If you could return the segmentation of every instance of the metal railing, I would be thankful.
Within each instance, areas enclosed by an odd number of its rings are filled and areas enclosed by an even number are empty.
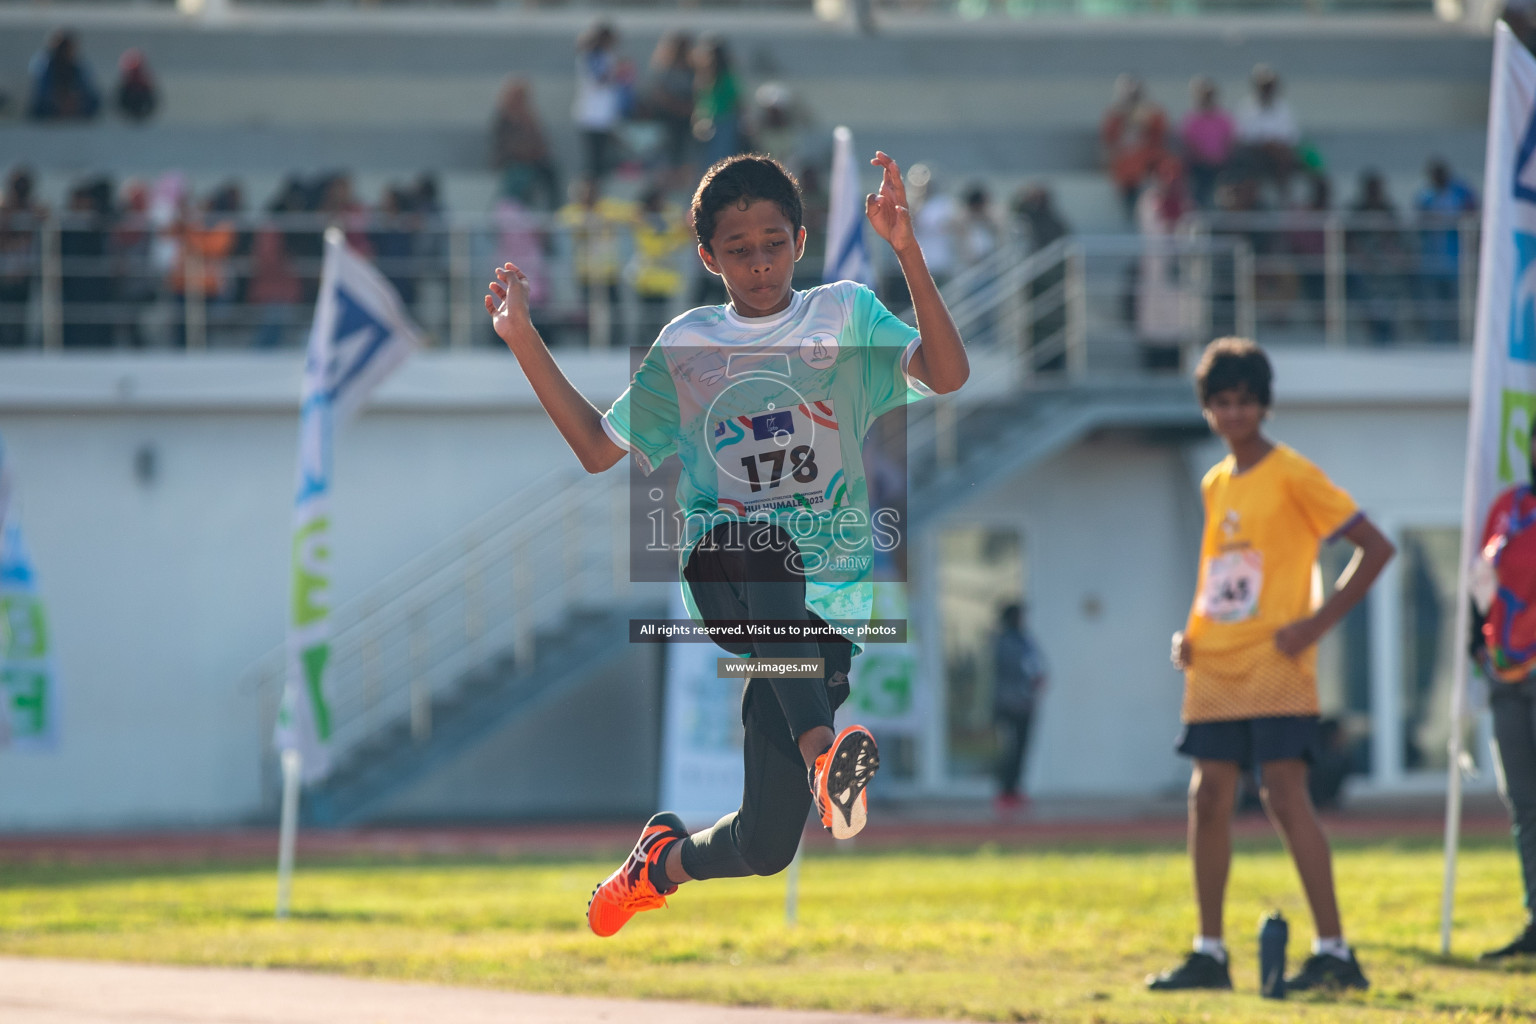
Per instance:
[[[1384,215],[1291,212],[1197,215],[1164,240],[1131,236],[1072,236],[1029,258],[1015,241],[948,282],[945,290],[970,342],[987,347],[1002,335],[1027,337],[1037,370],[1067,362],[1083,372],[1084,338],[1139,334],[1147,343],[1187,325],[1197,333],[1245,333],[1265,343],[1390,344],[1405,342],[1470,343],[1475,301],[1479,221],[1474,217],[1401,222]],[[319,280],[322,232],[333,219],[312,215],[214,217],[157,227],[131,218],[99,219],[73,213],[32,223],[12,215],[0,222],[0,350],[280,348],[303,345]],[[479,305],[492,267],[511,259],[535,280],[533,317],[551,346],[648,345],[662,325],[690,305],[722,299],[685,240],[662,265],[676,276],[666,294],[641,295],[635,285],[640,265],[630,225],[620,220],[598,230],[577,228],[559,218],[522,212],[446,218],[353,217],[340,221],[350,240],[390,278],[434,344],[457,348],[498,344]],[[796,284],[816,284],[820,268],[804,259]]]
[[[634,242],[634,224],[618,218],[584,227],[563,216],[503,209],[477,216],[285,215],[207,214],[162,224],[142,215],[97,216],[72,212],[39,218],[0,213],[0,350],[147,349],[196,351],[303,346],[321,273],[324,229],[333,224],[389,278],[433,344],[456,348],[498,343],[479,303],[494,267],[509,260],[523,267],[534,281],[532,313],[550,345],[615,346],[638,343],[702,295],[708,282],[685,232],[668,256],[642,261]],[[643,295],[635,282],[642,269],[671,271],[676,285],[658,294],[654,282]]]
[[[538,632],[556,624],[577,609],[607,607],[632,595],[625,543],[629,510],[625,474],[557,474],[532,484],[331,613],[331,649],[326,686],[334,726],[329,749],[333,766],[340,766],[372,740],[408,722],[411,741],[424,744],[432,735],[434,705],[470,681],[472,673],[509,658],[507,667],[524,668],[532,664]],[[286,649],[279,645],[248,668],[242,685],[258,695],[264,786],[275,799],[280,772],[272,738],[287,669]]]
[[[1066,236],[1031,254],[1013,241],[947,282],[942,291],[979,367],[961,397],[944,397],[909,409],[910,457],[946,466],[955,458],[959,404],[983,401],[1023,389],[1140,378],[1188,370],[1199,348],[1216,335],[1239,334],[1267,344],[1364,345],[1471,345],[1474,326],[1479,221],[1474,217],[1424,218],[1409,228],[1387,215],[1284,213],[1192,216],[1171,236]]]

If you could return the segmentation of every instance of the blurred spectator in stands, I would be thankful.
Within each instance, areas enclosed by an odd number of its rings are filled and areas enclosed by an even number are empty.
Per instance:
[[[1035,253],[1070,233],[1070,227],[1055,207],[1052,195],[1045,185],[1035,182],[1021,188],[1015,197],[1012,207],[1021,235],[1025,239],[1028,252]]]
[[[113,188],[108,180],[101,178],[79,183],[70,191],[65,215],[60,225],[59,244],[61,271],[60,293],[63,309],[63,342],[66,347],[109,348],[113,339],[112,299],[115,290],[107,248],[113,209]]]
[[[1145,180],[1166,153],[1167,122],[1163,110],[1145,95],[1144,83],[1133,75],[1121,74],[1115,81],[1113,99],[1101,122],[1100,132],[1104,163],[1121,199],[1126,219],[1133,219],[1138,196]]]
[[[251,274],[247,290],[247,300],[260,311],[254,343],[258,348],[275,348],[286,344],[289,330],[301,319],[304,288],[294,263],[288,240],[297,235],[289,230],[296,226],[291,218],[304,215],[304,189],[297,179],[290,177],[267,207],[268,217],[259,226],[253,239]]]
[[[1064,292],[1066,261],[1064,254],[1035,274],[1029,284],[1030,314],[1025,328],[1028,334],[1027,344],[1037,371],[1055,371],[1065,367],[1066,296]],[[1013,209],[1020,232],[1030,254],[1038,253],[1070,233],[1070,226],[1056,209],[1050,192],[1043,184],[1033,183],[1020,190],[1013,201]]]
[[[671,319],[686,281],[680,262],[689,253],[691,235],[681,210],[669,206],[661,186],[653,184],[643,193],[632,230],[633,247],[632,282],[640,304],[639,329],[635,344],[650,345]]]
[[[1143,368],[1150,370],[1178,370],[1183,342],[1192,340],[1194,299],[1187,282],[1181,277],[1181,263],[1171,244],[1182,220],[1193,209],[1180,161],[1170,155],[1162,157],[1138,198],[1136,211],[1137,229],[1144,243],[1138,266],[1138,285],[1136,293],[1136,331]]]
[[[132,47],[123,53],[119,61],[119,74],[115,95],[117,110],[126,118],[135,122],[143,122],[153,114],[158,105],[158,88],[142,51]]]
[[[1345,239],[1348,297],[1365,322],[1370,340],[1377,345],[1395,341],[1398,307],[1404,296],[1405,247],[1395,207],[1386,190],[1385,180],[1379,172],[1367,169],[1360,175],[1359,194],[1350,207],[1351,224]]]
[[[84,120],[94,118],[100,109],[100,95],[88,66],[79,55],[77,35],[71,30],[61,29],[52,34],[44,49],[34,56],[29,68],[31,91],[27,113],[29,118],[36,120]]]
[[[693,146],[692,119],[695,106],[695,76],[691,55],[693,41],[686,32],[672,31],[662,36],[654,52],[642,87],[640,104],[644,114],[659,126],[662,139],[657,151],[658,165],[654,170],[663,186],[670,189],[687,189],[693,184]]]
[[[1503,7],[1502,18],[1508,25],[1514,34],[1527,49],[1536,49],[1536,0],[1507,0]]]
[[[813,287],[820,284],[824,261],[826,233],[830,199],[824,180],[822,167],[814,162],[800,165],[798,176],[802,197],[802,221],[807,233],[806,254],[795,268],[795,287]],[[704,274],[713,281],[719,280],[712,275]]]
[[[976,182],[968,186],[955,228],[957,262],[962,269],[976,265],[993,253],[1001,243],[1002,226],[993,209],[989,191],[983,183]]]
[[[1308,197],[1305,203],[1289,214],[1290,225],[1285,233],[1284,248],[1291,256],[1300,297],[1305,305],[1304,318],[1315,326],[1326,323],[1326,251],[1327,239],[1325,220],[1331,208],[1331,184],[1326,176],[1315,174],[1308,177]]]
[[[350,175],[345,172],[335,172],[324,179],[321,204],[319,210],[327,224],[340,227],[345,234],[347,244],[360,255],[369,259],[373,259],[373,247],[369,232],[370,213],[366,206],[355,196]]]
[[[370,239],[376,266],[392,284],[408,309],[414,307],[416,301],[415,246],[419,226],[416,221],[415,198],[411,190],[390,185],[384,188],[377,212],[373,219]]]
[[[616,199],[603,197],[597,182],[585,180],[578,187],[577,200],[558,211],[561,222],[568,227],[573,253],[573,271],[588,318],[589,341],[596,347],[611,345],[613,318],[619,303],[618,281],[621,264],[621,244],[624,231],[635,219],[632,205]]]
[[[729,50],[725,42],[717,37],[708,36],[700,39],[693,53],[695,76],[695,106],[693,118],[694,137],[704,146],[704,165],[709,166],[721,159],[743,151],[745,144],[742,132],[740,86],[734,71]]]
[[[589,180],[600,183],[616,164],[617,131],[623,116],[624,103],[620,61],[617,52],[618,35],[613,26],[605,21],[598,21],[588,28],[577,40],[576,81],[573,117],[581,138],[583,175]]]
[[[1216,184],[1232,153],[1236,129],[1232,116],[1219,105],[1217,88],[1213,80],[1204,75],[1192,80],[1190,88],[1194,106],[1184,118],[1180,130],[1186,161],[1191,197],[1196,205],[1207,210],[1213,205]]]
[[[1239,108],[1237,115],[1237,136],[1245,171],[1264,180],[1272,181],[1277,189],[1277,199],[1283,202],[1287,199],[1290,175],[1298,168],[1297,149],[1300,138],[1300,130],[1293,112],[1281,95],[1281,80],[1269,65],[1259,64],[1253,68],[1250,78],[1252,91]]]
[[[496,266],[510,261],[528,277],[530,314],[542,336],[553,339],[559,337],[545,322],[546,310],[550,295],[550,276],[545,257],[547,238],[541,218],[532,212],[520,195],[500,196],[493,209],[493,218],[498,230]],[[501,344],[487,321],[485,337],[496,345]]]
[[[46,215],[46,209],[35,201],[33,175],[28,167],[16,167],[7,175],[4,192],[0,196],[0,348],[22,347],[26,342],[26,316],[35,278],[38,272],[39,237],[38,226]]]
[[[150,189],[145,181],[130,178],[120,189],[119,208],[109,241],[116,300],[120,313],[118,326],[124,343],[133,348],[144,348],[148,340],[144,328],[143,315],[158,299],[161,281],[153,266],[154,227],[150,217]]]
[[[239,187],[231,183],[220,187],[204,202],[196,205],[189,200],[182,202],[181,216],[171,229],[178,240],[178,259],[168,282],[178,319],[176,329],[178,343],[183,346],[197,340],[187,335],[188,305],[203,303],[204,324],[211,324],[215,318],[212,307],[227,302],[234,292],[230,261],[235,254],[240,236],[240,217],[243,200]]]
[[[440,189],[437,177],[433,172],[422,172],[417,178],[408,196],[413,212],[416,234],[413,251],[417,268],[418,293],[423,287],[447,289],[448,285],[448,242],[449,224],[440,196]]]
[[[1454,175],[1445,159],[1433,158],[1426,166],[1426,184],[1414,199],[1420,228],[1421,318],[1428,338],[1437,341],[1457,341],[1461,331],[1459,300],[1461,261],[1461,220],[1478,211],[1478,199],[1472,187]]]
[[[788,167],[800,162],[806,156],[802,142],[807,116],[797,103],[791,91],[781,82],[773,81],[762,84],[754,94],[756,126],[753,133],[756,151],[772,156]]]
[[[521,195],[525,204],[551,210],[560,204],[561,195],[558,174],[554,165],[543,126],[533,105],[530,85],[524,77],[508,78],[502,88],[492,126],[492,165],[500,175],[500,195]]]
[[[941,286],[946,283],[956,270],[955,244],[960,211],[955,198],[945,192],[929,166],[918,162],[909,168],[907,176],[910,198],[914,205],[913,230],[935,282]]]

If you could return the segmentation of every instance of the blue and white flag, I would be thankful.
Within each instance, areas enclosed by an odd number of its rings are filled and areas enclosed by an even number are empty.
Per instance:
[[[1469,595],[1472,570],[1480,548],[1482,530],[1489,508],[1502,490],[1528,480],[1530,433],[1536,425],[1536,61],[1502,21],[1496,25],[1486,147],[1483,216],[1463,499],[1461,562],[1456,603],[1456,639],[1467,637],[1470,629]],[[1468,701],[1469,661],[1457,656],[1453,683],[1446,830],[1446,870],[1442,905],[1441,950],[1449,952],[1454,892],[1456,851],[1460,822],[1463,723]]]
[[[59,691],[53,663],[50,630],[29,553],[24,543],[13,495],[12,478],[3,447],[0,443],[0,746],[18,750],[41,751],[55,749],[58,739]]]
[[[302,757],[304,782],[318,781],[329,771],[329,743],[334,727],[324,681],[330,656],[329,614],[331,609],[329,492],[332,466],[332,428],[358,411],[372,390],[422,344],[422,333],[411,320],[394,288],[373,265],[347,247],[340,229],[328,229],[321,283],[309,340],[302,387],[298,469],[292,550],[292,584],[286,680],[275,740],[280,750],[296,749]]]
[[[865,240],[864,194],[860,187],[851,131],[846,126],[838,126],[834,131],[834,145],[828,210],[826,250],[823,269],[823,283],[829,283],[849,279],[874,289],[876,282]]]

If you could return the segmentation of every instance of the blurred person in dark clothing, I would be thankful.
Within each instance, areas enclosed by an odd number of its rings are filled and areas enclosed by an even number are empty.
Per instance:
[[[414,306],[416,297],[415,264],[415,243],[419,226],[416,216],[414,197],[409,191],[390,186],[384,189],[371,237],[377,267],[393,285],[407,308]]]
[[[1434,157],[1426,166],[1426,183],[1414,200],[1419,222],[1421,320],[1430,339],[1436,341],[1457,341],[1461,331],[1459,303],[1461,264],[1461,219],[1478,212],[1478,198],[1472,187],[1454,175],[1445,160]]]
[[[263,349],[284,345],[289,330],[299,321],[305,290],[296,266],[291,240],[299,237],[300,232],[285,229],[294,227],[292,217],[304,214],[305,198],[302,183],[290,177],[268,207],[268,217],[256,231],[252,245],[251,275],[247,289],[247,300],[261,311],[255,337],[255,345]]]
[[[1025,330],[1028,334],[1027,345],[1036,364],[1034,370],[1055,371],[1065,368],[1065,341],[1066,311],[1065,292],[1066,262],[1064,256],[1034,276],[1028,285],[1031,311]],[[1044,185],[1036,183],[1023,187],[1013,201],[1013,212],[1029,253],[1037,253],[1071,233],[1070,227],[1055,207],[1051,193]],[[1042,351],[1035,351],[1037,346],[1046,346]]]
[[[1369,169],[1361,173],[1357,199],[1350,205],[1351,225],[1345,236],[1347,276],[1347,293],[1364,317],[1370,339],[1374,344],[1389,344],[1395,340],[1398,305],[1404,298],[1402,277],[1406,261],[1405,245],[1395,207],[1387,193],[1385,180],[1379,172]]]
[[[559,205],[561,195],[558,174],[553,162],[544,128],[533,105],[531,87],[526,78],[513,76],[504,83],[498,102],[492,128],[492,165],[501,175],[499,189],[501,196],[519,196],[525,204],[541,209],[552,209]]]
[[[993,704],[994,718],[1004,737],[997,769],[999,792],[995,805],[1000,813],[1012,812],[1027,803],[1021,787],[1032,721],[1039,698],[1046,685],[1048,669],[1043,653],[1025,626],[1025,606],[1011,603],[1000,611],[999,628],[993,644],[994,676]]]
[[[150,217],[150,189],[143,180],[131,179],[123,184],[120,194],[119,211],[115,218],[109,242],[115,298],[121,311],[122,340],[135,349],[144,347],[146,340],[139,315],[155,301],[159,293],[160,278],[153,270],[153,250],[155,230]]]
[[[692,38],[684,31],[672,31],[663,35],[654,52],[641,91],[642,112],[662,129],[662,143],[659,153],[663,166],[657,168],[661,183],[668,188],[685,188],[693,178],[694,146],[692,119],[695,103],[695,74],[691,60]]]
[[[112,302],[115,290],[107,247],[112,225],[113,187],[105,178],[80,183],[71,191],[59,234],[61,273],[60,291],[63,310],[63,342],[66,347],[87,348],[104,348],[112,345],[114,330]]]
[[[125,118],[135,122],[143,122],[153,114],[159,104],[158,88],[142,51],[135,48],[124,51],[119,62],[119,74],[115,96],[117,109]]]
[[[7,176],[4,193],[0,195],[0,348],[22,347],[26,342],[26,315],[34,280],[38,273],[39,227],[47,212],[33,197],[34,181],[31,169],[17,166]]]
[[[77,37],[73,31],[62,28],[53,34],[43,50],[34,56],[29,71],[31,90],[27,114],[33,120],[86,120],[96,117],[100,107],[100,95],[88,66],[79,55]]]

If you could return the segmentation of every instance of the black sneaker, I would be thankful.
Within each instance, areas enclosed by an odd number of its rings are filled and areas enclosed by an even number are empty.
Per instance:
[[[1183,963],[1178,967],[1147,978],[1147,988],[1158,991],[1192,989],[1233,989],[1227,963],[1208,954],[1192,951]]]
[[[1308,957],[1297,974],[1285,980],[1286,992],[1353,988],[1361,990],[1369,989],[1369,985],[1352,950],[1347,960],[1328,953],[1314,954]]]
[[[1536,954],[1536,918],[1528,922],[1524,930],[1514,939],[1504,946],[1483,953],[1478,957],[1481,962],[1493,961],[1513,956]]]

